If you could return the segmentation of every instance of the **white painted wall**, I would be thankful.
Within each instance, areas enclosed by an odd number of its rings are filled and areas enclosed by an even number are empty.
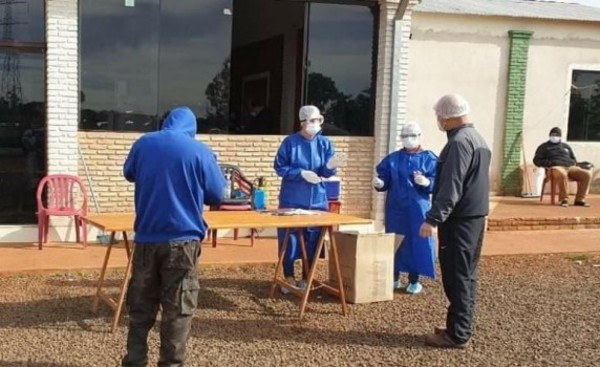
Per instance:
[[[423,125],[425,146],[439,153],[446,141],[446,136],[438,131],[432,107],[436,100],[445,93],[454,92],[464,95],[471,103],[471,119],[482,133],[493,151],[491,186],[492,192],[499,189],[499,179],[502,167],[502,152],[506,105],[507,66],[509,54],[509,30],[526,30],[534,32],[530,46],[524,118],[524,132],[525,152],[528,163],[532,161],[535,150],[546,138],[551,127],[560,126],[566,138],[568,123],[568,90],[571,80],[571,70],[573,64],[585,64],[591,67],[600,67],[600,23],[552,21],[518,18],[434,14],[415,12],[413,16],[409,74],[407,120],[417,120]],[[600,143],[575,143],[570,143],[580,160],[587,160],[600,165]],[[596,171],[595,190],[600,187],[600,179]]]

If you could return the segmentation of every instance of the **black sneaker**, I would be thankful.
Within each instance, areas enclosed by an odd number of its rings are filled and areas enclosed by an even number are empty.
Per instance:
[[[590,205],[590,204],[584,201],[575,201],[573,205],[576,206],[589,207]]]
[[[560,204],[561,207],[567,207],[569,206],[568,201],[569,200],[564,199],[566,200],[562,200]]]

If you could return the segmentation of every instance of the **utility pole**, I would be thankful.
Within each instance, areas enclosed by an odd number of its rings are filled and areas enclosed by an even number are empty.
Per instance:
[[[22,90],[20,78],[20,58],[19,53],[11,50],[4,50],[4,59],[2,63],[2,73],[0,87],[0,96],[11,110],[18,107],[22,100]],[[13,33],[13,26],[19,24],[26,24],[13,20],[13,5],[20,4],[27,4],[27,1],[21,0],[0,0],[0,8],[3,14],[1,19],[2,33],[2,41],[6,43],[14,42]]]

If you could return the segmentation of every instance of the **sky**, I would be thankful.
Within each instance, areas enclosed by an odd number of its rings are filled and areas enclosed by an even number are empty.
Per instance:
[[[600,7],[600,0],[539,0],[542,1],[558,2],[571,3],[576,3],[589,6]]]
[[[591,6],[600,7],[600,0],[574,0],[574,2],[579,3],[585,5]]]

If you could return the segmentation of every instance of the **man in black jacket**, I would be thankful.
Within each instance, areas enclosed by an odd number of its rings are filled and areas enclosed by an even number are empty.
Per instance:
[[[574,203],[575,206],[589,207],[589,205],[585,200],[591,184],[591,171],[583,169],[577,166],[577,162],[572,149],[568,144],[561,142],[561,137],[562,133],[560,128],[555,127],[550,130],[549,140],[538,147],[534,157],[534,164],[539,167],[544,167],[550,170],[550,173],[557,184],[559,189],[559,199],[561,207],[568,207],[568,179],[576,180],[578,188]]]
[[[442,151],[438,160],[437,177],[433,192],[432,205],[420,230],[420,236],[425,237],[432,235],[434,228],[438,228],[439,259],[441,268],[444,291],[449,302],[445,328],[435,328],[433,334],[426,337],[426,344],[434,347],[455,348],[465,348],[473,333],[472,329],[477,280],[477,269],[484,237],[485,219],[489,211],[489,173],[491,158],[491,152],[483,138],[468,120],[469,104],[462,96],[450,94],[441,98],[434,107],[437,117],[439,129],[447,133],[448,141]]]

